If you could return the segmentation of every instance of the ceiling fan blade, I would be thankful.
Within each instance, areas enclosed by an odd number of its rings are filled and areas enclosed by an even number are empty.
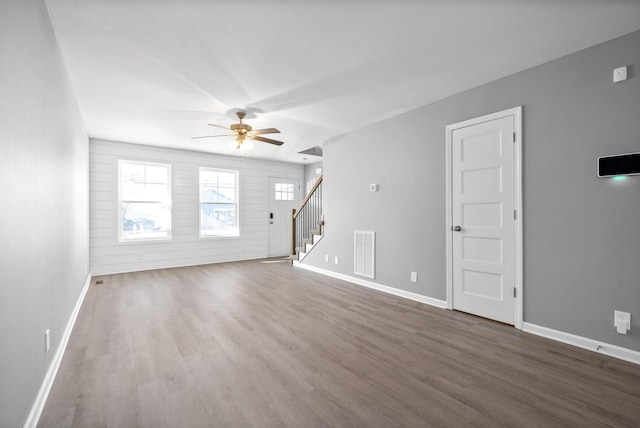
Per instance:
[[[235,135],[233,134],[229,134],[225,135],[217,135],[203,136],[191,137],[191,139],[209,138],[216,137],[231,137]]]
[[[217,127],[227,130],[229,130],[231,129],[223,126],[222,126],[214,124],[210,124],[210,123],[207,125]]]
[[[253,139],[251,140],[259,141],[280,146],[284,144],[283,142],[267,138],[256,136],[251,138]]]
[[[261,129],[249,131],[254,135],[269,134],[275,133],[279,133],[281,132],[277,129],[273,128],[269,128],[265,129]]]

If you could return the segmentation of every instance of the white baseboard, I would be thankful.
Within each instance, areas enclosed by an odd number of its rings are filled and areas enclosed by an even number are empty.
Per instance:
[[[36,428],[38,422],[61,363],[65,351],[78,314],[92,279],[92,275],[90,271],[87,279],[69,319],[66,327],[64,331],[59,345],[49,367],[35,401],[24,425],[24,428]]]
[[[580,336],[529,323],[524,321],[522,331],[540,336],[571,345],[596,352],[602,354],[640,365],[640,352],[618,346],[605,343]]]
[[[640,352],[633,350],[583,337],[537,325],[524,321],[522,331],[554,340],[560,342],[585,349],[640,365]],[[446,301],[435,299],[414,293],[383,285],[362,279],[312,266],[306,264],[294,263],[294,266],[300,268],[311,271],[373,289],[433,306],[446,309]]]
[[[343,274],[334,272],[306,264],[294,263],[293,265],[296,267],[311,271],[342,280],[366,287],[411,300],[437,307],[445,309],[446,307],[446,301],[432,298],[415,293],[380,284]]]

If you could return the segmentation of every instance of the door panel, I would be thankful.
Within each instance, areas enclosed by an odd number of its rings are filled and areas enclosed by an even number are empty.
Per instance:
[[[501,302],[503,293],[503,278],[501,274],[497,273],[489,273],[485,271],[475,271],[467,268],[463,272],[461,288],[462,292],[466,295],[474,296],[483,299],[488,299]]]
[[[502,252],[503,246],[502,239],[498,238],[482,238],[463,236],[462,239],[462,259],[466,261],[473,261],[482,263],[503,264],[503,259]]]
[[[453,308],[511,324],[515,324],[516,302],[513,293],[515,282],[515,228],[513,220],[513,211],[515,207],[514,180],[514,149],[513,145],[514,117],[508,116],[477,123],[453,130],[451,136],[451,215],[452,225],[461,227],[459,231],[452,231],[452,260]]]
[[[489,228],[498,228],[502,227],[502,203],[465,203],[461,208],[461,222],[469,227],[470,226],[475,226]]]

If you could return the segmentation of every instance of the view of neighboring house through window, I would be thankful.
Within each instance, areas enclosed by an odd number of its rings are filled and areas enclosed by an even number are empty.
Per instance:
[[[171,166],[166,164],[126,160],[118,160],[119,183],[118,188],[119,212],[119,241],[164,240],[171,238]]]
[[[238,172],[233,170],[226,170],[201,167],[199,171],[200,205],[200,236],[239,236],[238,211]]]

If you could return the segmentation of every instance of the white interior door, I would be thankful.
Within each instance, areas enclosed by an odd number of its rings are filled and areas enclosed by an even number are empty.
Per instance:
[[[269,205],[269,255],[272,257],[288,255],[291,253],[292,239],[292,220],[291,218],[292,210],[298,208],[298,204],[300,200],[299,193],[300,192],[299,181],[295,179],[291,179],[274,177],[270,177],[269,182],[269,196],[270,200]]]
[[[449,264],[452,289],[449,302],[452,308],[517,326],[521,323],[521,308],[518,291],[520,284],[518,268],[521,256],[518,246],[517,210],[519,203],[519,191],[516,171],[519,137],[516,132],[520,115],[515,116],[511,110],[505,114],[496,114],[449,126],[447,130],[450,160],[450,240]]]

